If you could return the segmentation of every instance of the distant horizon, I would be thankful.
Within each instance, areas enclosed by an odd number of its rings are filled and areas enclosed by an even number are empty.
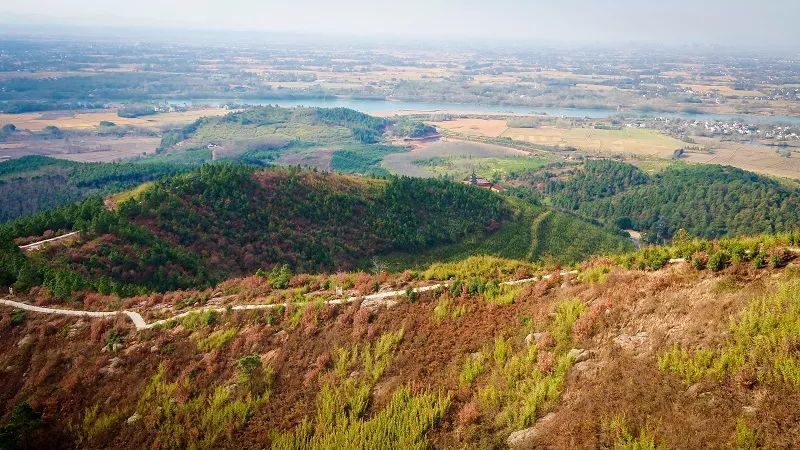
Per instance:
[[[224,6],[208,1],[197,2],[141,0],[134,5],[123,2],[90,0],[32,0],[0,7],[2,35],[46,36],[60,34],[113,38],[118,32],[144,40],[202,42],[215,39],[240,40],[250,38],[279,37],[313,41],[313,37],[330,37],[344,41],[368,40],[391,43],[425,42],[480,47],[502,44],[523,48],[555,46],[592,46],[611,47],[630,46],[671,48],[722,49],[744,52],[765,50],[775,54],[800,53],[800,29],[791,22],[800,14],[800,2],[774,0],[768,6],[745,0],[709,0],[698,2],[676,0],[667,5],[622,0],[609,4],[587,0],[565,0],[558,4],[497,0],[490,5],[476,0],[466,0],[462,2],[410,0],[394,6],[377,6],[363,0],[343,0],[337,3],[314,0],[298,0],[290,5],[268,1],[232,0]],[[188,37],[185,32],[198,33]]]
[[[311,45],[325,47],[346,45],[395,48],[424,47],[439,50],[443,47],[458,51],[485,50],[516,52],[574,49],[599,49],[633,53],[646,50],[678,51],[688,54],[707,55],[711,53],[755,56],[756,54],[800,58],[800,46],[785,46],[755,45],[747,46],[717,43],[668,43],[630,40],[610,41],[566,41],[526,38],[494,37],[496,38],[453,36],[366,35],[337,32],[313,32],[291,31],[207,29],[200,27],[186,27],[182,28],[112,25],[88,28],[84,26],[64,23],[6,23],[0,17],[0,40],[18,39],[23,40],[75,39],[86,38],[98,42],[134,41],[140,43],[182,44],[207,46],[212,44],[257,45],[281,45],[286,44]],[[186,35],[187,32],[202,33],[201,35]]]

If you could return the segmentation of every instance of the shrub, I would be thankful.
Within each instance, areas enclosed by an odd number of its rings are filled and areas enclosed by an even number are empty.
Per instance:
[[[21,309],[14,309],[11,315],[11,321],[12,325],[16,326],[20,325],[24,323],[26,318],[26,311]]]
[[[517,274],[528,274],[533,272],[538,268],[534,265],[523,261],[506,259],[489,256],[471,256],[461,261],[448,263],[436,263],[431,265],[422,275],[427,279],[432,279],[445,280],[453,278],[460,279],[465,279],[476,277],[487,279],[506,279]]]
[[[611,270],[611,267],[607,265],[599,265],[585,269],[579,273],[578,277],[578,281],[585,283],[598,284],[604,284],[606,281]]]
[[[762,252],[758,252],[752,259],[752,263],[755,269],[762,269],[766,267],[767,265],[767,259],[766,255]]]
[[[449,292],[452,297],[457,297],[461,295],[462,294],[463,286],[463,281],[456,279],[450,286]]]
[[[508,305],[513,303],[522,289],[520,286],[510,285],[501,285],[494,281],[490,281],[486,286],[484,293],[485,298],[490,302],[497,305]]]
[[[772,269],[782,268],[785,264],[785,260],[783,250],[776,249],[769,253],[771,253],[769,257],[769,267]]]
[[[205,310],[203,311],[191,313],[179,319],[179,323],[188,330],[193,330],[202,326],[210,326],[217,322],[219,313],[213,310]]]
[[[121,345],[124,338],[124,333],[118,330],[114,329],[109,331],[106,335],[106,343],[105,348],[111,351],[115,351]]]
[[[617,416],[612,419],[609,427],[614,441],[614,446],[615,450],[655,450],[665,448],[663,445],[657,443],[652,433],[649,429],[645,428],[640,429],[638,436],[630,432],[625,422],[624,417]]]
[[[42,427],[45,423],[40,412],[34,411],[27,401],[23,401],[16,406],[12,411],[9,421],[0,428],[0,448],[5,448],[12,449],[17,448],[20,444],[25,442],[32,432]]]
[[[480,413],[479,406],[477,402],[473,400],[465,404],[461,409],[458,414],[458,422],[462,425],[468,425],[476,423],[480,417]]]
[[[234,328],[225,328],[213,332],[206,337],[197,340],[197,346],[199,350],[205,353],[223,346],[229,342],[238,332],[238,329]]]
[[[556,316],[550,333],[556,342],[556,349],[561,350],[568,349],[571,345],[573,328],[577,320],[587,307],[579,300],[575,299],[561,302],[556,309]]]
[[[443,297],[438,302],[434,309],[433,314],[434,321],[441,322],[448,315],[452,302],[449,298]]]
[[[266,278],[271,288],[276,289],[287,289],[293,276],[293,275],[287,264],[280,266],[276,266],[268,273],[260,269],[256,273],[256,275]]]
[[[238,365],[241,376],[244,379],[249,379],[253,373],[262,367],[261,359],[258,355],[252,354],[241,357],[238,362]]]
[[[707,267],[710,270],[717,272],[723,270],[728,263],[729,259],[728,254],[722,251],[718,251],[710,255],[708,260]]]
[[[455,320],[463,316],[466,312],[466,306],[464,305],[459,305],[453,309],[451,316],[452,319]]]
[[[735,442],[736,440],[736,447],[740,450],[756,450],[758,447],[758,440],[756,432],[751,428],[750,428],[745,420],[741,418],[737,422]]]
[[[242,427],[255,410],[267,402],[271,394],[271,373],[265,373],[263,382],[264,386],[263,392],[254,394],[250,389],[233,385],[223,379],[224,386],[212,387],[211,392],[201,391],[188,396],[182,395],[185,391],[192,392],[189,380],[169,382],[163,364],[151,379],[137,405],[137,413],[144,417],[152,417],[154,426],[153,431],[158,448],[190,448],[208,449],[220,447],[217,442],[224,437],[230,437],[238,428]]]
[[[441,394],[425,393],[413,395],[407,387],[399,388],[385,407],[368,418],[364,417],[375,384],[390,365],[397,345],[404,335],[401,331],[385,334],[374,344],[358,344],[337,349],[332,372],[318,394],[316,409],[312,419],[307,418],[292,431],[272,434],[272,449],[384,448],[424,448],[426,444],[425,435],[443,416],[449,405],[450,398]],[[356,372],[354,378],[348,375]]]
[[[726,342],[718,349],[700,349],[693,351],[676,347],[668,351],[659,358],[659,366],[662,371],[672,372],[683,379],[685,383],[691,384],[704,379],[723,379],[745,372],[754,373],[756,381],[760,383],[786,382],[800,387],[800,360],[794,353],[795,344],[800,337],[800,322],[796,319],[800,311],[800,280],[792,279],[782,285],[777,293],[753,300],[732,322]]]
[[[459,376],[459,380],[460,384],[467,387],[471,386],[475,379],[483,373],[485,369],[485,357],[482,351],[477,353],[478,354],[467,355],[466,359]]]
[[[486,285],[486,282],[480,278],[476,277],[472,277],[474,278],[470,278],[467,284],[467,293],[471,295],[479,294],[483,293]]]
[[[499,338],[495,341],[494,356],[487,382],[478,392],[478,399],[482,408],[486,409],[485,417],[494,416],[497,425],[508,431],[521,429],[531,426],[544,410],[556,400],[560,394],[573,361],[566,350],[572,347],[572,328],[585,307],[581,301],[571,300],[560,303],[556,309],[556,317],[550,325],[548,334],[559,335],[559,346],[552,352],[539,351],[537,346],[525,346],[515,353],[510,341]]]
[[[78,442],[85,446],[97,446],[114,425],[118,423],[122,416],[122,411],[116,410],[109,413],[99,413],[99,404],[95,404],[94,406],[89,408],[84,412],[83,417],[79,426],[72,426],[68,427],[78,436]]]

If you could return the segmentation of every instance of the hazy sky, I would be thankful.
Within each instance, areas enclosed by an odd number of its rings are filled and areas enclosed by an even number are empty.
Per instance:
[[[0,23],[54,23],[78,25],[88,28],[98,25],[143,26],[159,28],[231,29],[253,31],[317,33],[351,35],[384,35],[490,38],[513,38],[534,42],[538,40],[573,42],[659,42],[669,44],[721,44],[733,46],[778,46],[796,49],[800,38],[800,0],[547,0],[395,0],[390,2],[374,0],[6,0],[0,0]]]

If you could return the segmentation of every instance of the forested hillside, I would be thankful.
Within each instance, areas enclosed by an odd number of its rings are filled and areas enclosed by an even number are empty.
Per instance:
[[[660,242],[669,240],[681,227],[695,236],[708,238],[789,231],[800,225],[800,191],[769,178],[728,166],[674,164],[650,177],[633,166],[613,161],[589,161],[567,180],[551,179],[545,184],[545,191],[551,195],[552,202],[557,206],[620,228],[631,228],[644,232],[645,241]]]
[[[0,163],[0,222],[4,222],[29,214],[82,200],[92,195],[104,195],[129,189],[144,182],[164,176],[186,172],[197,166],[196,164],[177,164],[155,161],[146,161],[131,163],[81,163],[39,156],[27,156]]]
[[[259,171],[243,166],[222,164],[203,166],[197,171],[156,182],[111,212],[97,199],[27,217],[0,227],[6,240],[15,237],[37,235],[60,230],[83,230],[81,242],[67,247],[55,246],[25,259],[10,246],[1,260],[3,284],[15,283],[21,290],[42,283],[53,293],[62,298],[77,290],[86,289],[130,295],[139,292],[204,286],[229,276],[247,274],[285,264],[295,270],[338,270],[350,268],[374,255],[391,251],[416,251],[459,241],[468,236],[489,234],[509,218],[510,210],[502,198],[491,192],[441,180],[393,178],[388,181],[289,169]]]

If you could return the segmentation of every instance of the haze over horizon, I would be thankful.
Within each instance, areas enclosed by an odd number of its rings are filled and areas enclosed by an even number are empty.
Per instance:
[[[241,0],[222,2],[205,0],[195,1],[182,0],[167,2],[152,0],[133,2],[91,0],[30,0],[0,5],[1,22],[14,25],[16,30],[30,26],[56,24],[91,31],[109,27],[128,27],[185,30],[232,31],[370,36],[420,38],[461,38],[501,40],[536,41],[583,44],[630,43],[680,45],[718,45],[747,48],[768,48],[796,50],[800,32],[793,22],[800,13],[800,1],[776,0],[764,4],[751,0],[705,0],[700,2],[676,0],[668,4],[630,0],[615,1],[567,0],[559,2],[526,2],[510,0],[485,1],[411,0],[395,5],[359,0],[328,2],[320,0],[300,0],[292,2]]]

